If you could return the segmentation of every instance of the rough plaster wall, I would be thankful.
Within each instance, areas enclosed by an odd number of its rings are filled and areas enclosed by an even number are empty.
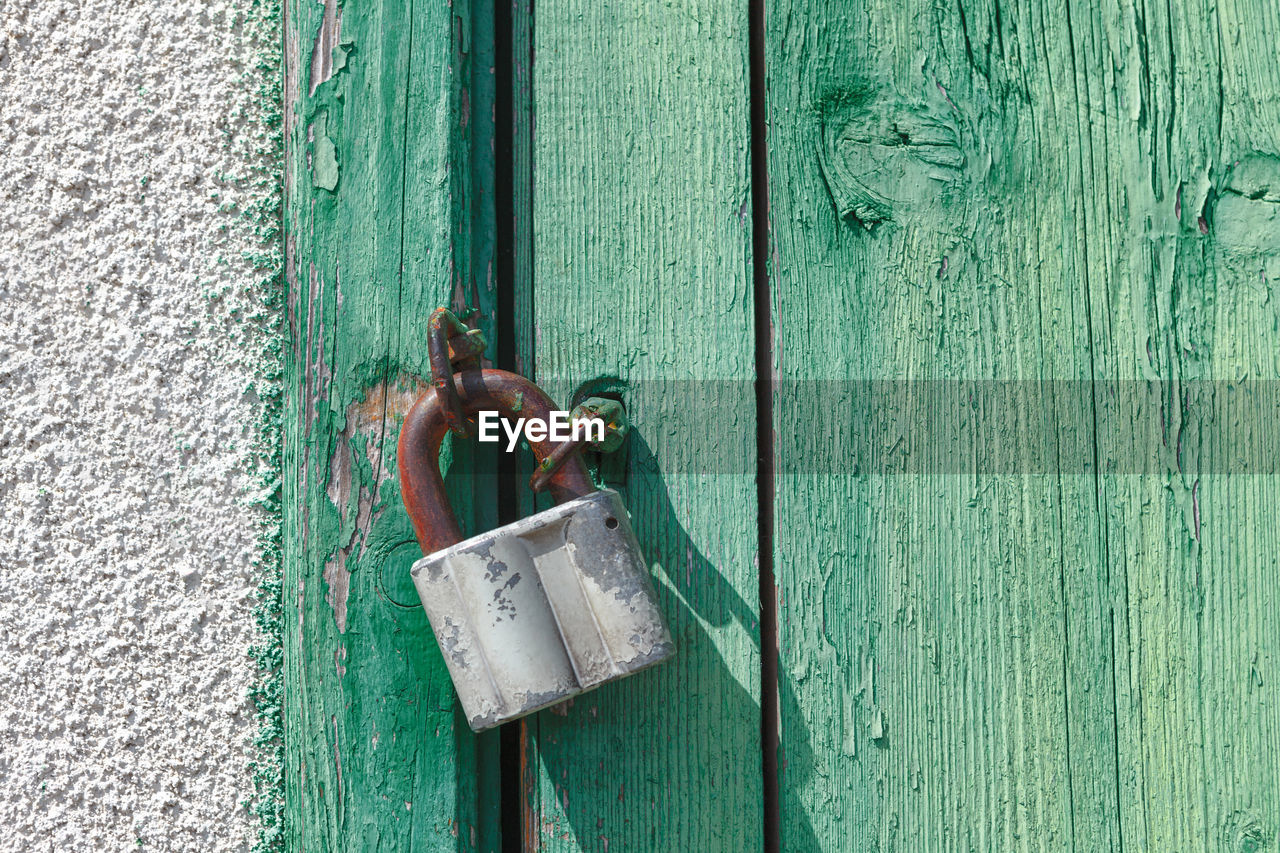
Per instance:
[[[242,850],[251,846],[249,746],[255,723],[246,692],[255,670],[245,651],[256,638],[252,619],[257,523],[248,464],[262,404],[247,388],[261,370],[262,329],[244,319],[260,308],[249,285],[262,277],[243,256],[253,245],[252,231],[235,212],[254,191],[243,177],[256,46],[244,34],[245,1],[202,4],[97,0],[0,0],[0,555],[0,654],[4,660],[0,716],[0,850]]]

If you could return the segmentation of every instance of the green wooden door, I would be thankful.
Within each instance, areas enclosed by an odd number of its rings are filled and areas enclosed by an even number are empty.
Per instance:
[[[1275,550],[1280,244],[1280,17],[1268,2],[1069,6],[860,2],[516,2],[511,5],[334,1],[288,6],[287,209],[291,392],[284,475],[287,843],[304,850],[1270,850],[1280,834],[1280,710],[1273,684],[1280,647],[1280,571]],[[625,458],[605,472],[627,501],[679,648],[676,661],[477,739],[467,728],[406,573],[417,554],[394,477],[396,431],[426,377],[424,318],[438,304],[478,307],[493,361],[537,379],[562,405],[593,389],[620,394],[635,426]],[[517,465],[460,447],[446,459],[455,502],[471,530],[535,509]]]
[[[772,283],[780,384],[833,379],[841,397],[777,394],[776,432],[801,439],[783,447],[777,511],[809,523],[778,526],[780,689],[794,691],[795,705],[782,718],[782,848],[1218,850],[1270,849],[1280,828],[1280,708],[1269,682],[1277,657],[1277,559],[1272,537],[1280,482],[1275,478],[1272,383],[1280,366],[1274,204],[1260,186],[1280,178],[1277,18],[1270,3],[1206,4],[1190,0],[1157,7],[1096,4],[770,3],[767,36]],[[833,408],[847,406],[859,416],[813,430]]]

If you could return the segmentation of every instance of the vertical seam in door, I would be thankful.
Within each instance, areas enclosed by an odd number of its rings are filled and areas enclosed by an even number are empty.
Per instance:
[[[511,48],[506,52],[510,64],[511,108],[507,119],[511,126],[512,207],[509,219],[512,263],[511,278],[513,339],[511,352],[512,370],[536,381],[536,348],[534,344],[535,299],[533,226],[534,216],[534,124],[533,120],[534,0],[506,0],[510,24]],[[515,774],[512,789],[516,797],[510,809],[515,830],[506,846],[507,850],[534,853],[540,849],[540,795],[537,768],[531,751],[536,740],[537,714],[522,719],[512,725],[508,743],[513,754],[511,772]],[[513,515],[518,516],[523,508],[534,508],[517,497],[529,472],[520,468],[518,457],[512,457],[513,473],[511,482]],[[521,321],[520,328],[513,328],[517,315]]]
[[[514,137],[513,20],[510,5],[513,0],[493,0],[494,60],[494,106],[495,118],[494,137],[495,275],[494,362],[500,369],[513,370],[516,345],[514,259],[515,248],[514,209],[514,157],[505,155],[513,150]],[[508,517],[515,513],[514,495],[507,487],[517,474],[508,454],[500,456],[501,485],[499,513],[506,511]],[[503,524],[513,519],[499,516]]]
[[[495,335],[493,358],[496,367],[515,371],[518,334],[516,323],[516,262],[515,216],[529,214],[515,209],[515,181],[525,177],[515,175],[514,156],[504,156],[504,152],[513,153],[516,134],[514,64],[515,34],[511,0],[493,0],[495,149],[494,202],[495,229],[494,246],[496,294],[494,323]],[[502,726],[499,730],[500,806],[501,853],[520,853],[523,848],[523,720]],[[502,452],[498,457],[498,522],[505,525],[515,520],[519,513],[517,495],[519,473],[517,457]]]
[[[769,253],[766,78],[765,71],[765,0],[750,0],[748,25],[749,41],[750,190],[752,206],[752,259],[755,360],[758,532],[759,620],[761,671],[760,704],[760,739],[761,745],[763,850],[767,853],[781,851],[778,764],[780,741],[778,703],[777,600],[774,570],[774,471],[772,305],[768,267]]]

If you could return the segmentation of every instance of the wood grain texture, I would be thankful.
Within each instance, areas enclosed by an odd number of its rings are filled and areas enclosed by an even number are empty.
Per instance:
[[[290,850],[492,850],[498,841],[478,826],[477,785],[494,773],[493,762],[456,712],[453,690],[407,571],[420,554],[404,511],[394,473],[397,433],[404,414],[426,384],[425,320],[437,304],[471,304],[493,310],[488,276],[471,274],[489,244],[471,240],[472,220],[493,215],[473,193],[469,145],[471,21],[466,3],[299,3],[288,6],[286,45],[288,170],[286,180],[291,390],[287,401],[285,471],[285,731]],[[492,475],[479,477],[473,457],[462,451],[446,463],[460,516],[479,525],[493,522]]]
[[[766,20],[778,462],[776,570],[779,585],[782,850],[1260,850],[1275,844],[1280,790],[1280,711],[1271,684],[1279,651],[1274,523],[1280,480],[1240,462],[1239,437],[1257,439],[1255,463],[1275,458],[1274,432],[1261,416],[1229,422],[1223,401],[1262,395],[1280,366],[1272,187],[1277,176],[1277,10],[1269,3],[1045,6],[988,2],[846,4],[801,0],[768,4]]]
[[[1124,448],[1099,447],[1107,475],[1100,496],[1107,533],[1107,565],[1126,587],[1124,630],[1117,630],[1116,663],[1121,818],[1128,849],[1198,849],[1236,851],[1274,849],[1280,829],[1280,704],[1274,686],[1280,655],[1280,579],[1275,520],[1280,506],[1275,380],[1280,377],[1280,312],[1277,308],[1280,244],[1275,234],[1280,188],[1280,59],[1273,47],[1280,36],[1280,10],[1266,2],[1223,3],[1187,2],[1122,19],[1100,19],[1078,43],[1089,69],[1123,56],[1122,96],[1092,81],[1087,88],[1092,111],[1112,119],[1081,124],[1093,151],[1127,153],[1124,158],[1095,155],[1095,176],[1084,189],[1091,220],[1113,216],[1125,223],[1099,258],[1115,272],[1088,278],[1095,315],[1112,318],[1093,335],[1098,375],[1140,379],[1159,392],[1129,404],[1099,407],[1116,422],[1148,424],[1152,451],[1140,457],[1142,476],[1130,475]]]
[[[627,478],[622,490],[677,644],[676,660],[537,715],[527,726],[528,804],[526,850],[753,850],[762,846],[754,420],[750,242],[747,8],[709,1],[666,5],[552,0],[536,4],[534,85],[533,354],[536,378],[561,403],[594,379],[621,391],[633,424]]]

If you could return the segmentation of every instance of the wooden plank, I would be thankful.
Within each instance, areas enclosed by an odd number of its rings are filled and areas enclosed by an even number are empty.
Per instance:
[[[487,244],[470,240],[472,217],[484,218],[484,204],[473,204],[468,141],[471,28],[469,4],[317,3],[288,3],[286,45],[287,207],[289,318],[293,346],[288,355],[284,505],[286,799],[290,850],[493,850],[498,842],[477,823],[477,782],[493,774],[492,762],[456,712],[453,690],[407,573],[418,552],[394,476],[397,429],[427,376],[425,320],[436,305],[470,303],[492,313],[493,295],[487,277],[471,274]],[[481,525],[493,522],[492,478],[477,477],[473,458],[461,452],[446,463],[460,516]]]
[[[821,0],[768,4],[769,157],[779,458],[776,572],[779,581],[782,849],[1259,849],[1276,837],[1280,715],[1268,683],[1277,655],[1274,525],[1278,480],[1231,470],[1238,436],[1214,408],[1242,379],[1276,379],[1274,202],[1232,168],[1240,161],[1280,185],[1275,135],[1277,71],[1275,10],[1263,3],[1181,3],[1175,8],[873,2],[855,11]],[[1234,425],[1274,454],[1274,438],[1256,418]]]
[[[966,449],[963,413],[947,410],[947,379],[1027,379],[1025,406],[1037,405],[1034,380],[1088,376],[1086,318],[1068,253],[1027,261],[1074,224],[1049,206],[1070,197],[1058,169],[1028,192],[1017,160],[987,165],[994,120],[983,79],[970,72],[958,10],[921,3],[873,4],[858,15],[825,1],[774,5],[766,22],[770,129],[770,186],[776,367],[782,385],[774,401],[779,435],[775,572],[779,587],[781,849],[1106,849],[1115,826],[1108,688],[1072,689],[1068,637],[1082,659],[1094,649],[1067,615],[1089,617],[1102,608],[1073,577],[1095,565],[1100,542],[1088,475],[1022,473],[1016,454],[1047,454],[1041,435],[1022,436],[1015,411],[979,409],[984,446]],[[1069,741],[1067,704],[1103,720],[1083,742]],[[1031,116],[1011,97],[1007,130],[1021,145],[1034,138]],[[1090,767],[1102,791],[1072,791],[1072,763]],[[1095,815],[1095,822],[1073,837],[1073,808]],[[813,519],[792,528],[785,518]]]
[[[1116,272],[1087,278],[1096,317],[1094,347],[1098,374],[1141,380],[1142,393],[1100,400],[1100,410],[1114,423],[1143,425],[1141,454],[1114,440],[1099,445],[1107,476],[1101,490],[1110,573],[1123,579],[1126,605],[1115,635],[1121,813],[1126,849],[1266,850],[1280,834],[1280,704],[1273,683],[1280,656],[1280,585],[1274,523],[1280,504],[1275,380],[1280,372],[1277,277],[1280,273],[1280,136],[1280,104],[1273,95],[1280,83],[1280,14],[1272,2],[1185,2],[1143,12],[1140,20],[1071,18],[1080,91],[1094,119],[1081,122],[1081,134],[1095,165],[1084,173],[1082,212],[1089,223],[1115,221],[1091,266]],[[1117,92],[1108,91],[1096,68],[1120,56]]]
[[[620,390],[634,424],[624,495],[678,646],[676,660],[542,714],[526,725],[526,850],[749,850],[761,847],[757,537],[750,242],[747,7],[706,1],[673,5],[553,0],[537,3],[534,33],[533,363],[537,379],[562,403],[589,381]]]

